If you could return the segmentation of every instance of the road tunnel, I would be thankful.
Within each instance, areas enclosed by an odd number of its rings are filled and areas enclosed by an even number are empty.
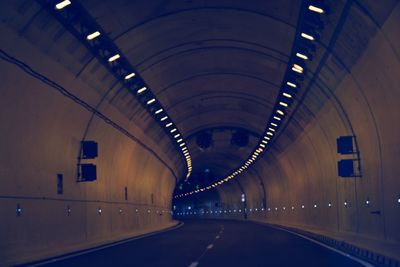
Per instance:
[[[1,123],[0,156],[0,266],[27,265],[32,266],[264,266],[400,266],[400,174],[399,161],[400,39],[400,2],[395,0],[375,0],[187,1],[3,0],[1,4],[1,52],[0,117]]]

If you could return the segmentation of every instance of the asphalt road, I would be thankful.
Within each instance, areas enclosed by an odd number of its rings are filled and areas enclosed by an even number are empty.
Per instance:
[[[174,230],[147,237],[93,252],[42,266],[114,266],[162,266],[185,267],[243,266],[247,267],[258,266],[361,266],[362,265],[346,257],[312,242],[287,232],[266,226],[248,222],[242,222],[215,220],[199,220],[195,221],[185,221],[184,226]]]

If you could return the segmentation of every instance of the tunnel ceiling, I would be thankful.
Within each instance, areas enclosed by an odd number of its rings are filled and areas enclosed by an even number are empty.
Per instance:
[[[188,143],[192,156],[195,178],[206,169],[210,169],[214,176],[223,176],[239,166],[256,145],[257,139],[263,132],[279,91],[291,51],[301,4],[301,1],[199,1],[104,1],[86,0],[81,3],[103,28],[149,85],[185,137],[190,137]],[[238,128],[244,129],[250,133],[248,146],[240,148],[231,144],[231,132]],[[205,130],[212,130],[213,138],[213,146],[205,150],[199,149],[196,144],[196,135]]]

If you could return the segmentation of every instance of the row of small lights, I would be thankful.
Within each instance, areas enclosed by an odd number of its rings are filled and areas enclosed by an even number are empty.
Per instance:
[[[261,139],[257,147],[243,165],[228,176],[221,180],[209,186],[178,195],[174,198],[179,198],[202,192],[211,189],[228,181],[240,174],[254,163],[260,155],[265,152],[267,146],[271,141],[279,127],[279,125],[283,120],[285,116],[285,108],[288,108],[295,92],[299,85],[293,80],[287,80],[284,86],[291,89],[289,90],[281,90],[280,100],[278,102],[278,106],[275,110],[272,117],[269,122],[265,134]],[[296,62],[290,65],[291,71],[298,75],[302,75],[305,70],[304,61],[311,60],[311,56],[309,53],[298,50],[295,55],[297,60],[303,61],[301,62]],[[312,32],[301,32],[300,37],[308,41],[313,42],[318,38]],[[323,14],[326,12],[323,8],[310,4],[308,7],[309,12],[314,12],[318,14]]]
[[[155,110],[153,115],[156,116],[173,137],[177,144],[181,150],[185,158],[187,166],[187,170],[186,179],[188,179],[192,172],[192,164],[191,157],[186,144],[183,137],[177,128],[169,117],[166,112],[158,102],[159,108]],[[101,36],[102,33],[100,31],[96,30],[86,36],[86,40],[90,42]],[[55,7],[56,10],[60,10],[72,4],[70,0],[65,0],[56,4]],[[150,97],[146,102],[146,106],[153,106],[157,104],[157,99],[149,93]],[[121,58],[120,53],[116,53],[108,58],[108,62],[111,64]],[[136,90],[137,96],[145,94],[151,90],[145,86],[144,86]],[[125,74],[124,79],[126,82],[132,79],[138,75],[134,72],[130,72]]]
[[[23,210],[20,204],[17,204],[16,212],[17,216],[21,216]],[[157,209],[156,214],[168,213],[172,214],[173,213],[172,211],[164,210],[158,210]],[[67,205],[66,210],[68,216],[71,214],[72,210],[70,206],[68,206]],[[98,207],[96,210],[99,215],[100,215],[104,212],[103,211],[102,207]],[[123,213],[123,209],[121,208],[119,208],[118,211],[119,214],[121,214]],[[148,209],[143,212],[147,213],[151,213],[151,209]],[[135,212],[138,213],[141,211],[139,209],[135,209]]]
[[[202,211],[197,213],[202,214],[213,214],[230,213],[243,212],[241,211],[243,210],[239,209],[238,210],[234,209],[235,210],[220,210]],[[253,209],[251,208],[250,207],[249,212],[253,212],[276,211],[281,210],[285,211],[287,209],[285,205],[281,208],[276,207],[274,208],[257,208]],[[178,215],[194,215],[198,214],[194,211],[190,212],[182,212],[176,214]],[[351,203],[349,201],[345,200],[343,203],[344,207],[347,208],[351,207]],[[367,199],[365,202],[366,207],[367,206],[371,206],[372,204],[371,200]],[[334,206],[330,201],[327,205],[329,209],[330,208]],[[304,205],[300,205],[301,209],[305,209],[307,207]],[[317,208],[318,204],[314,203],[316,204],[312,205],[313,208]],[[400,196],[397,200],[397,203],[400,204]],[[295,206],[291,206],[291,210],[295,210]],[[245,212],[247,211],[246,207],[243,211]]]

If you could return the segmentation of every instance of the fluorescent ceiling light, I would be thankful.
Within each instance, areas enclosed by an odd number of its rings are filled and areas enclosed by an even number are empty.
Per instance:
[[[281,115],[284,115],[284,112],[280,110],[277,110],[277,113]]]
[[[120,58],[120,56],[121,55],[117,54],[113,56],[111,56],[108,60],[108,62],[112,62]]]
[[[147,87],[143,87],[139,89],[138,89],[137,93],[139,94],[147,90]]]
[[[173,129],[169,132],[173,133],[178,130],[175,128]]]
[[[321,14],[325,13],[325,11],[321,8],[311,5],[309,5],[308,9],[311,11]]]
[[[301,37],[302,37],[311,41],[314,41],[315,39],[313,36],[305,33],[301,33]]]
[[[155,113],[156,114],[158,114],[162,112],[164,110],[162,108],[158,109]]]
[[[280,121],[282,119],[280,117],[274,116],[273,118],[276,120]]]
[[[305,60],[308,60],[308,56],[304,54],[297,52],[296,55],[298,57]]]
[[[279,102],[279,105],[286,107],[288,107],[288,104],[284,102]]]
[[[147,101],[147,105],[149,105],[155,102],[156,100],[157,99],[153,98]]]
[[[86,39],[88,40],[92,40],[96,38],[102,34],[98,31],[96,31],[92,33],[88,35],[87,35]]]
[[[289,94],[284,92],[283,95],[284,96],[288,98],[292,98],[292,95]]]
[[[169,116],[165,116],[163,117],[159,120],[164,121],[169,118],[167,117]]]
[[[171,122],[167,124],[166,125],[167,128],[173,125],[173,123]]]
[[[72,3],[68,0],[63,0],[65,1],[62,1],[55,5],[55,8],[58,10],[60,10],[67,6],[71,4]]]
[[[125,80],[128,80],[132,78],[136,75],[134,72],[131,73],[125,76]]]
[[[297,86],[296,84],[291,82],[287,82],[286,84],[291,87],[294,88],[298,87]]]
[[[274,123],[271,123],[271,125],[277,127],[278,125]]]
[[[181,135],[179,133],[175,135],[174,138],[177,138]]]

